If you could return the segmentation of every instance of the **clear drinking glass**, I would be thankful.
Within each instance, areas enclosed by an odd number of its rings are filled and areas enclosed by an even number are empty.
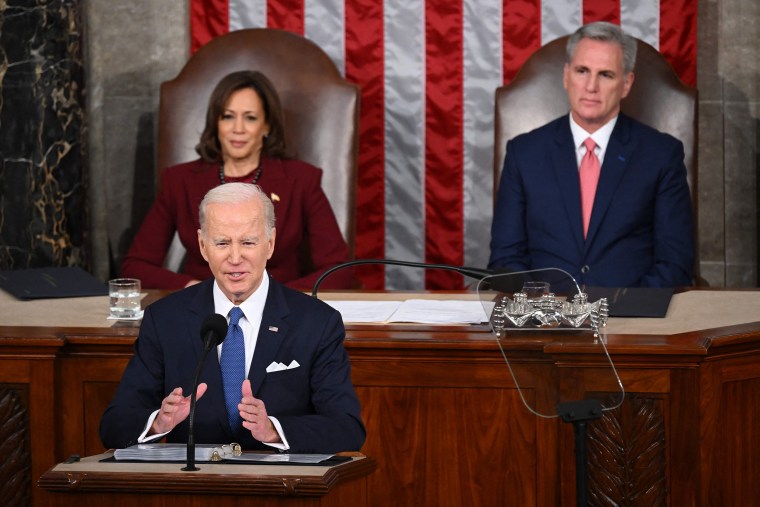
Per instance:
[[[141,307],[141,283],[139,279],[127,278],[119,278],[108,281],[110,299],[109,304],[109,317],[117,319],[134,319],[141,318],[143,313]]]

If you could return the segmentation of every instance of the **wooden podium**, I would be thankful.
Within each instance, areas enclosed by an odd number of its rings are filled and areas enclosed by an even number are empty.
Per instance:
[[[348,505],[360,507],[366,505],[368,494],[367,477],[376,467],[375,460],[354,452],[351,461],[333,466],[264,465],[199,463],[200,470],[193,472],[181,471],[183,464],[100,462],[113,456],[110,452],[85,458],[78,462],[58,464],[42,475],[38,483],[39,487],[51,493],[45,498],[50,506],[94,507],[124,505],[139,505],[145,507],[170,505],[205,506],[212,502],[219,506],[253,504],[267,507]]]
[[[494,506],[498,505],[543,506],[574,505],[575,471],[572,427],[555,419],[540,418],[527,411],[520,395],[537,396],[536,390],[517,390],[488,326],[347,325],[346,346],[368,436],[362,452],[377,461],[377,470],[361,480],[367,483],[367,505]],[[665,319],[611,319],[607,329],[608,349],[627,393],[622,407],[589,424],[589,498],[607,498],[619,505],[753,505],[760,496],[760,306],[760,291],[692,291],[676,294]],[[12,486],[23,491],[28,504],[45,505],[47,495],[62,496],[35,485],[50,468],[73,454],[88,456],[104,452],[98,437],[99,419],[114,392],[131,353],[138,327],[105,321],[105,299],[90,311],[86,300],[47,302],[42,313],[32,312],[26,302],[0,302],[0,360],[0,431],[16,439],[11,446],[20,454],[0,468],[0,504],[6,504],[10,479],[28,478]],[[551,378],[559,399],[582,399],[586,391],[608,389],[599,383],[600,359],[577,345],[535,333],[516,337],[524,352],[511,366],[521,369],[521,377]],[[325,294],[322,298],[410,298],[410,294]],[[80,316],[92,311],[89,322],[69,321],[73,313]],[[470,294],[428,294],[453,300]],[[35,313],[34,322],[23,320]]]

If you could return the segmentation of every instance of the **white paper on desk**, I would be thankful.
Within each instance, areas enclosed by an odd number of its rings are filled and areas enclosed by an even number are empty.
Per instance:
[[[373,301],[339,300],[329,301],[324,301],[335,309],[340,312],[344,323],[368,323],[387,322],[403,301]]]
[[[224,456],[225,461],[261,462],[272,463],[283,463],[316,464],[335,456],[331,454],[297,454],[277,453],[273,454],[265,453],[248,453],[244,452],[240,456],[228,455]]]
[[[149,443],[145,444],[138,444],[122,449],[116,449],[113,457],[117,460],[158,461],[184,461],[187,457],[187,445],[183,443]],[[195,446],[195,461],[210,461],[214,450],[221,447],[220,445],[204,444],[199,444]]]
[[[482,302],[475,300],[441,300],[411,299],[405,301],[391,317],[390,322],[404,322],[438,324],[476,324],[489,321]]]
[[[412,299],[404,301],[324,301],[340,312],[345,323],[371,323],[402,322],[432,324],[469,324],[487,322],[488,318],[482,302],[475,300],[441,300]],[[485,303],[490,306],[488,314],[492,311],[493,303]]]

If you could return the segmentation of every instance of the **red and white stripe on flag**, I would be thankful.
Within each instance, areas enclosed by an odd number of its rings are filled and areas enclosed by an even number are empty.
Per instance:
[[[485,266],[488,260],[493,197],[493,100],[495,88],[510,81],[530,54],[544,44],[591,21],[604,20],[619,24],[629,33],[651,44],[666,56],[685,83],[696,85],[696,63],[697,1],[686,0],[390,0],[190,0],[192,52],[216,36],[245,27],[268,27],[284,29],[305,35],[323,48],[349,80],[359,84],[362,90],[357,208],[356,254],[358,258],[387,258],[457,265]],[[462,287],[462,278],[449,272],[391,267],[369,267],[360,272],[366,288],[413,289]]]

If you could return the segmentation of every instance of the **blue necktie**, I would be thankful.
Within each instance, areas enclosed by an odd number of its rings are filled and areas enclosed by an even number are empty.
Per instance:
[[[228,418],[232,431],[236,432],[241,421],[238,406],[242,397],[242,383],[245,377],[245,350],[243,333],[238,323],[243,314],[242,310],[238,307],[234,307],[230,312],[230,321],[227,335],[223,343],[220,363],[223,381],[225,401],[228,414]]]

